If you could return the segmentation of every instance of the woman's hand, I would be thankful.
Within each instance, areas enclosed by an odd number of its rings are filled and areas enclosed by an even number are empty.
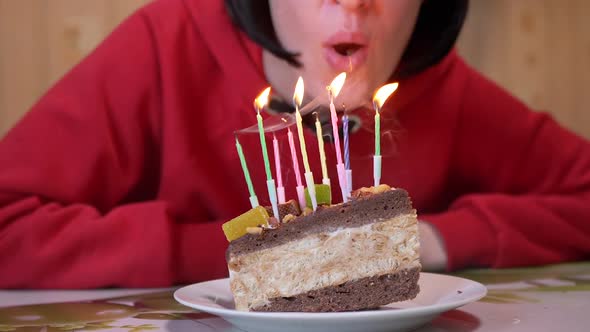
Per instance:
[[[424,271],[442,271],[446,270],[447,264],[447,256],[443,241],[435,227],[427,222],[420,221],[418,225],[419,229],[420,245],[420,260]]]

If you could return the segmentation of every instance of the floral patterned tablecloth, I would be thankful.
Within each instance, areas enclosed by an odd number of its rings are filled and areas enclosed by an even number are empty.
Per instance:
[[[463,271],[455,275],[484,283],[488,288],[488,295],[479,301],[443,314],[418,332],[459,331],[590,331],[590,262],[531,268],[495,270],[489,269]],[[177,303],[172,296],[174,289],[154,290],[103,290],[81,291],[0,291],[0,331],[116,331],[133,332],[157,330],[172,331],[238,331],[221,319],[207,314],[194,311]]]

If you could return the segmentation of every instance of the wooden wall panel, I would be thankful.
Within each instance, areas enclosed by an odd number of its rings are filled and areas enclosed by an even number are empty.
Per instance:
[[[561,123],[586,137],[590,138],[590,42],[590,2],[586,0],[508,0],[480,1],[473,0],[466,25],[459,42],[459,50],[469,63],[533,108],[537,110],[551,112]]]
[[[0,137],[6,132],[56,80],[87,54],[122,20],[137,8],[148,2],[148,0],[0,0]]]
[[[49,66],[46,55],[48,51],[48,42],[44,35],[46,12],[45,3],[35,0],[0,0],[0,136],[15,122],[42,92],[46,88],[47,84]]]
[[[518,97],[533,108],[552,112],[558,120],[579,133],[590,138],[590,63],[590,0],[473,0],[466,25],[459,42],[459,49],[469,63]],[[51,84],[89,52],[125,17],[149,0],[0,0],[0,137],[12,125]]]
[[[590,138],[590,20],[587,18],[590,17],[590,1],[584,0],[575,0],[573,12],[575,12],[577,17],[573,22],[573,29],[574,37],[572,37],[575,48],[571,51],[573,55],[573,59],[564,58],[563,63],[571,62],[571,69],[575,74],[575,80],[570,83],[563,83],[575,88],[579,92],[575,94],[575,104],[572,113],[570,125],[578,131],[583,133]]]

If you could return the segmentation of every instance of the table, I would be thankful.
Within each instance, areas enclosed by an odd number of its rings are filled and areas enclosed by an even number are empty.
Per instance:
[[[471,270],[460,272],[455,275],[484,283],[488,288],[488,295],[479,301],[443,314],[417,332],[462,331],[590,331],[590,261],[541,267],[497,270],[493,269]],[[172,296],[174,288],[162,289],[120,289],[73,291],[0,291],[0,331],[113,331],[134,332],[158,330],[171,331],[219,331],[228,332],[239,331],[217,317],[191,310],[177,303]]]

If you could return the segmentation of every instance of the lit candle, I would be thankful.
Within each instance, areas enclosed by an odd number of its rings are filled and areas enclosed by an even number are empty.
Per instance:
[[[306,173],[311,172],[309,164],[308,157],[306,150],[306,144],[304,135],[303,131],[302,118],[299,109],[301,105],[304,91],[304,84],[302,78],[300,77],[297,83],[295,92],[293,100],[296,110],[296,125],[297,125],[299,141],[304,165],[304,169]]]
[[[237,135],[235,139],[236,141],[236,147],[239,157],[244,175],[247,185],[250,196],[250,201],[252,209],[260,205],[256,195],[254,189],[251,179],[242,147],[238,140]]]
[[[384,86],[379,89],[375,94],[373,99],[373,103],[375,111],[375,144],[374,167],[374,186],[376,187],[380,184],[381,172],[381,145],[380,138],[381,134],[380,129],[380,110],[385,102],[389,97],[392,93],[396,91],[399,85],[398,83],[392,83]]]
[[[265,134],[263,124],[263,120],[261,115],[260,110],[264,108],[268,102],[268,99],[270,91],[270,87],[264,90],[256,99],[254,104],[257,114],[257,118],[260,140],[264,162],[266,175],[267,175],[267,186],[269,197],[272,207],[274,216],[279,219],[279,213],[278,208],[276,188],[274,180],[273,181],[270,165],[266,143]]]
[[[315,124],[319,150],[321,166],[323,179],[323,184],[330,185],[330,178],[329,180],[326,162],[326,158],[324,146],[323,134],[321,124],[319,120],[319,117],[316,112],[316,120]]]
[[[376,113],[374,118],[375,130],[375,153],[376,157],[381,155],[380,148],[380,121],[380,116],[379,109],[380,108],[376,107],[375,108]]]
[[[283,185],[281,167],[280,154],[278,142],[276,135],[273,134],[273,146],[274,152],[275,166],[277,181],[278,202],[281,204],[285,203],[285,190]]]
[[[306,150],[306,146],[304,134],[303,132],[302,117],[299,109],[302,103],[304,94],[304,84],[303,80],[300,76],[297,82],[293,100],[295,108],[296,123],[298,131],[300,147],[302,155],[304,165],[306,182],[308,188],[308,192],[312,203],[312,207],[314,211],[317,209],[317,202],[315,190],[315,183],[313,178],[313,174],[311,171]]]
[[[297,187],[296,187],[298,198],[299,203],[302,210],[306,207],[306,202],[304,192],[304,187],[301,178],[299,165],[295,147],[293,135],[289,127],[288,130],[288,139],[291,155],[293,166],[294,171],[296,179],[296,183]]]
[[[328,89],[330,100],[330,110],[332,125],[336,155],[338,176],[339,184],[344,203],[348,201],[348,186],[346,182],[346,176],[345,167],[342,161],[340,142],[338,128],[338,119],[334,103],[334,98],[336,98],[340,92],[344,84],[346,77],[346,73],[341,73],[332,81]]]

